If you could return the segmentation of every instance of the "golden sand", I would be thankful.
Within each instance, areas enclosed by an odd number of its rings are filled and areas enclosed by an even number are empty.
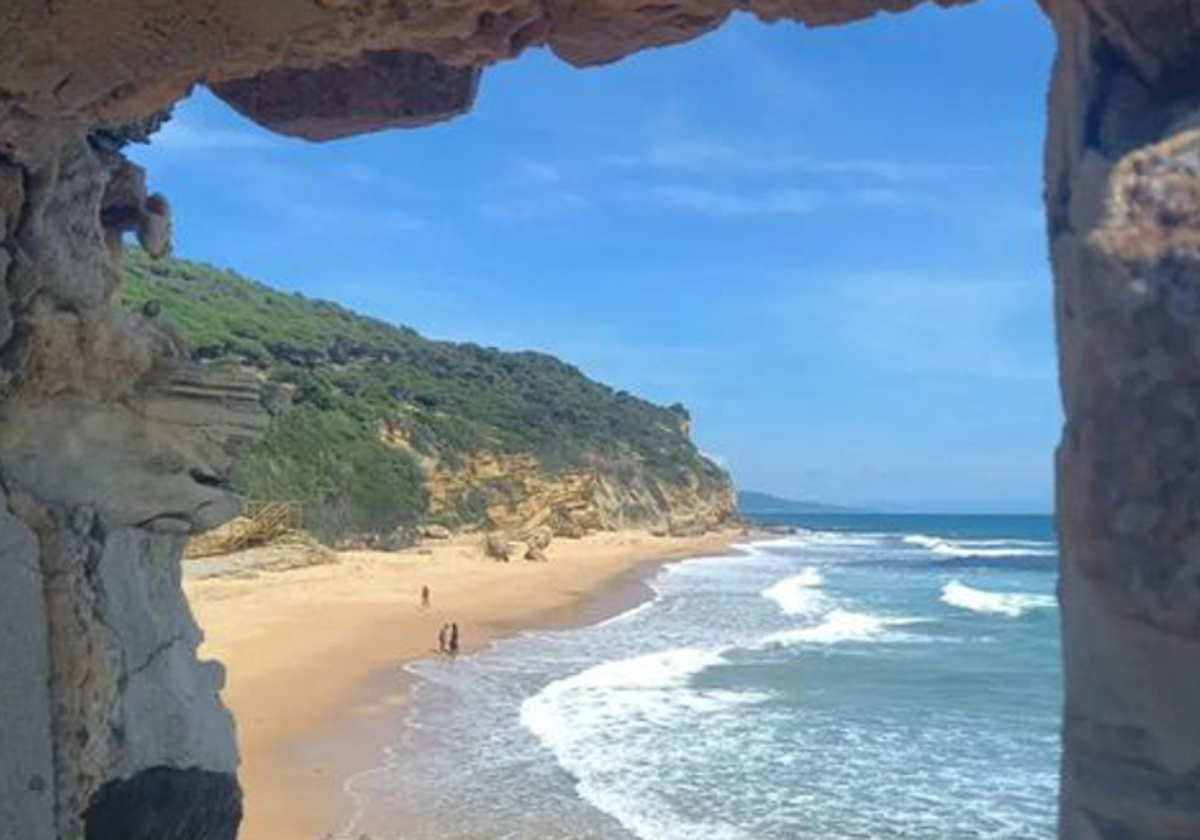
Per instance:
[[[648,593],[641,576],[662,562],[725,550],[741,533],[730,532],[690,538],[660,537],[631,530],[555,542],[548,551],[549,563],[499,563],[483,558],[479,538],[458,538],[399,553],[343,552],[327,563],[290,569],[257,572],[242,565],[234,573],[186,582],[186,589],[206,639],[201,655],[226,663],[229,678],[223,697],[238,719],[246,813],[241,840],[322,840],[346,823],[350,803],[342,788],[345,778],[377,763],[397,721],[404,694],[403,663],[437,654],[437,634],[444,622],[459,623],[464,653],[475,650],[498,637],[529,628],[585,623],[630,606]],[[257,552],[264,562],[277,567],[293,548],[283,546]],[[229,565],[227,560],[188,562],[188,576]],[[423,610],[419,598],[422,586],[431,588],[432,606]]]

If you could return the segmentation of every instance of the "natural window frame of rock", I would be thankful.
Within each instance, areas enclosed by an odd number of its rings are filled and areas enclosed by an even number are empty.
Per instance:
[[[645,48],[682,42],[716,28],[735,10],[817,27],[920,6],[923,0],[696,0],[642,5],[614,0],[469,0],[439,4],[402,0],[53,0],[10,0],[4,7],[0,86],[0,588],[0,837],[24,840],[227,840],[236,836],[241,808],[232,720],[220,704],[221,666],[197,660],[198,632],[180,591],[180,560],[187,536],[228,519],[238,508],[226,476],[239,447],[263,432],[268,420],[256,382],[190,365],[182,341],[158,319],[118,308],[122,239],[132,232],[151,256],[170,251],[170,207],[121,152],[125,144],[150,137],[166,111],[201,82],[249,118],[273,130],[315,140],[443,120],[470,109],[484,68],[541,46],[580,66],[604,63]],[[1057,459],[1066,694],[1060,836],[1072,840],[1200,837],[1200,668],[1200,449],[1195,444],[1200,405],[1200,187],[1200,7],[1191,0],[1041,0],[1060,43],[1050,96],[1045,205],[1054,271],[1065,427]]]

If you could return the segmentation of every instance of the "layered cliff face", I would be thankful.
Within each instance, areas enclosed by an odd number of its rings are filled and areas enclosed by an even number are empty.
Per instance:
[[[0,625],[4,640],[0,685],[0,836],[17,838],[183,837],[203,824],[232,835],[240,815],[232,721],[217,697],[224,677],[220,666],[196,662],[199,633],[180,591],[179,555],[190,532],[218,524],[238,509],[228,483],[230,467],[242,446],[265,431],[267,420],[257,381],[191,364],[170,328],[151,316],[123,312],[110,305],[119,285],[119,237],[132,229],[155,251],[169,246],[166,205],[146,195],[143,175],[116,154],[70,134],[39,152],[51,158],[45,168],[0,167],[3,291],[0,432]],[[204,797],[182,800],[175,814],[131,811],[129,805],[204,789]]]
[[[818,26],[919,6],[918,0],[702,0],[651,5],[612,0],[472,0],[428,5],[400,0],[110,0],[12,0],[0,13],[0,353],[0,722],[0,836],[32,840],[229,840],[236,832],[238,807],[232,729],[215,699],[218,675],[195,660],[195,632],[178,597],[176,568],[185,532],[212,524],[234,509],[226,478],[233,450],[267,423],[253,381],[213,381],[187,363],[172,332],[150,315],[123,314],[114,307],[121,236],[133,232],[153,254],[169,244],[169,206],[119,154],[121,144],[152,132],[159,114],[200,82],[268,128],[314,138],[431,122],[469,109],[481,67],[542,44],[578,65],[605,62],[642,48],[684,41],[716,27],[735,9]],[[1195,0],[1040,0],[1059,36],[1046,175],[1066,425],[1058,459],[1066,695],[1061,838],[1194,838],[1200,835],[1200,732],[1193,713],[1200,704],[1200,590],[1195,586],[1200,528],[1200,386],[1196,178],[1193,132],[1200,119],[1200,28]]]
[[[703,465],[670,478],[653,473],[635,455],[627,455],[623,461],[596,463],[589,468],[571,471],[549,471],[533,456],[476,455],[456,469],[433,468],[430,474],[432,516],[460,518],[460,511],[478,508],[482,526],[519,537],[545,529],[554,536],[575,538],[594,531],[640,528],[676,535],[698,533],[733,524],[738,520],[733,490],[727,476],[713,465]]]
[[[328,541],[385,537],[398,528],[428,523],[522,534],[545,526],[558,536],[637,526],[676,532],[714,527],[734,519],[730,482],[724,472],[701,455],[690,440],[688,414],[681,406],[659,407],[591,380],[569,365],[539,353],[515,353],[427,339],[412,331],[360,316],[335,305],[284,294],[228,272],[181,260],[150,261],[137,251],[128,258],[124,302],[129,311],[153,310],[191,344],[191,357],[211,370],[230,366],[255,373],[272,395],[278,414],[267,436],[249,449],[234,473],[236,487],[255,500],[300,502],[306,525]]]

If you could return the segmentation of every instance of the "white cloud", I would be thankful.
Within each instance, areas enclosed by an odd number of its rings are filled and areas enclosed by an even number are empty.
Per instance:
[[[515,166],[516,181],[544,185],[560,183],[564,178],[564,166],[560,163],[537,160],[519,160]]]
[[[273,141],[270,136],[252,129],[222,128],[204,124],[184,116],[175,115],[152,137],[151,148],[155,152],[180,153],[262,149],[272,145]]]
[[[874,368],[887,373],[935,376],[967,376],[1006,379],[1054,379],[1055,373],[1054,353],[1049,343],[1029,343],[1030,324],[1042,320],[1050,325],[1050,285],[1026,281],[981,281],[975,278],[931,277],[913,273],[891,272],[850,278],[830,284],[824,317],[830,322],[823,332],[843,349]]]
[[[836,159],[808,158],[797,155],[760,158],[761,164],[778,169],[791,169],[819,174],[862,178],[897,185],[941,181],[972,174],[981,175],[992,171],[989,166],[966,163],[939,163],[875,157]]]
[[[702,138],[680,138],[652,141],[643,148],[630,152],[601,155],[597,160],[598,164],[605,167],[624,168],[684,168],[728,166],[737,162],[740,153],[736,147],[724,142]]]
[[[377,206],[354,205],[339,200],[282,195],[274,196],[268,193],[259,193],[259,201],[278,218],[284,218],[294,225],[340,235],[354,234],[371,236],[378,235],[384,236],[414,233],[426,230],[431,226],[426,220],[415,214],[383,205]]]
[[[328,179],[323,170],[309,171],[264,158],[232,159],[224,164],[227,189],[261,215],[255,222],[260,225],[269,221],[282,224],[285,229],[297,233],[318,232],[325,235],[348,237],[394,236],[424,231],[432,227],[428,219],[397,206],[397,202],[379,198],[362,186],[352,174],[341,172],[342,178]]]
[[[702,136],[674,124],[670,130],[664,131],[660,128],[651,131],[652,137],[640,146],[627,151],[607,153],[596,158],[595,165],[604,168],[667,170],[692,169],[717,172],[767,175],[785,173],[867,180],[894,185],[936,182],[971,175],[983,175],[992,171],[992,167],[981,164],[904,159],[884,156],[825,158],[793,149],[765,148],[758,143]]]
[[[348,182],[362,186],[374,186],[385,176],[375,167],[356,162],[351,162],[340,168],[340,173]]]
[[[939,187],[969,173],[985,173],[987,168],[969,165],[877,158],[817,159],[789,152],[779,153],[702,136],[692,137],[659,132],[636,150],[569,159],[514,161],[508,174],[490,187],[498,198],[488,197],[479,205],[482,215],[512,222],[536,221],[569,215],[593,205],[648,206],[678,212],[722,218],[798,216],[821,210],[872,207],[946,211],[955,203],[937,195]]]
[[[628,194],[632,200],[670,209],[718,217],[730,218],[760,216],[804,215],[815,210],[821,202],[823,196],[817,192],[791,188],[739,191],[715,189],[684,184],[660,184],[644,187]]]
[[[586,210],[592,203],[591,197],[581,192],[562,188],[550,187],[538,190],[526,189],[514,190],[511,194],[483,201],[479,208],[481,214],[490,219],[507,222],[517,222],[540,221],[572,215]]]
[[[866,180],[896,185],[937,182],[967,175],[981,175],[992,171],[988,166],[966,163],[940,163],[881,157],[843,158],[830,159],[793,152],[770,151],[748,145],[696,139],[689,141],[651,144],[637,151],[604,155],[596,160],[600,166],[631,169],[636,168],[665,170],[680,169],[701,169],[706,171],[765,175],[787,173]]]

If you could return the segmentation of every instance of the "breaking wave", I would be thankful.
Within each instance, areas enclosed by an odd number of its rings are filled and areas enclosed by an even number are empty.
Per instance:
[[[850,642],[901,641],[914,638],[907,634],[896,632],[894,628],[919,621],[911,618],[890,618],[838,609],[834,609],[826,615],[820,623],[813,626],[783,631],[772,634],[762,641],[765,647],[786,647],[809,644],[833,644]]]
[[[941,596],[942,602],[950,606],[982,614],[991,614],[1017,618],[1033,610],[1054,608],[1057,602],[1053,596],[1027,593],[1004,593],[987,591],[973,588],[956,580],[944,585]]]
[[[725,840],[751,840],[748,834],[731,824],[715,821],[694,821],[675,811],[660,789],[662,770],[648,756],[660,756],[696,743],[680,734],[700,726],[711,727],[725,715],[738,715],[739,707],[766,699],[759,693],[699,689],[692,684],[700,673],[726,663],[723,649],[683,648],[603,664],[553,683],[521,704],[520,723],[554,754],[560,766],[575,778],[577,792],[592,805],[609,814],[635,835],[653,840],[694,840],[697,836]]]
[[[1054,557],[1057,553],[1055,545],[1052,541],[1011,539],[956,540],[920,534],[905,536],[903,541],[907,544],[923,548],[938,556],[955,558],[1022,557]]]
[[[825,582],[820,569],[808,568],[798,574],[780,581],[762,592],[763,597],[775,602],[786,615],[793,616],[810,615],[821,607],[824,598],[819,589]]]

